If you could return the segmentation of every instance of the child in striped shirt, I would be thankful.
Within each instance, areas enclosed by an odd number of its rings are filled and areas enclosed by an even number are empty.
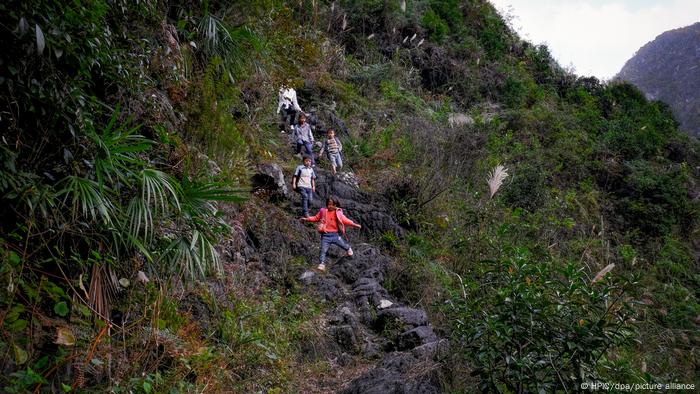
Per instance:
[[[335,136],[335,131],[332,129],[328,129],[327,134],[327,138],[323,142],[323,146],[320,153],[321,155],[325,152],[329,161],[330,161],[332,168],[332,172],[335,176],[337,170],[341,169],[343,164],[342,161],[342,145],[340,141]]]

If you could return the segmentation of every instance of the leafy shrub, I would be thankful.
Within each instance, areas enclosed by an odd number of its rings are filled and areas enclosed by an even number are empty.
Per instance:
[[[387,80],[380,82],[379,89],[385,99],[396,102],[411,110],[420,110],[425,108],[425,102],[419,97],[411,93],[409,90],[405,89],[395,82]]]
[[[508,75],[505,80],[499,92],[499,96],[504,103],[510,107],[515,108],[521,107],[524,103],[529,91],[526,83],[512,75]]]
[[[510,35],[508,28],[500,17],[494,12],[492,13],[488,13],[483,20],[483,24],[478,36],[480,41],[490,57],[497,58],[504,55],[507,51],[509,47]]]
[[[546,45],[538,45],[533,47],[529,47],[526,54],[530,61],[532,70],[533,77],[538,84],[545,84],[555,82],[557,64]]]
[[[680,241],[671,236],[666,236],[663,241],[663,244],[655,257],[654,267],[657,277],[665,283],[677,282],[692,287],[699,285],[697,276],[693,277],[692,269],[693,263],[692,253],[689,247]]]
[[[651,158],[664,151],[669,141],[670,136],[674,134],[677,125],[667,105],[658,102],[648,103],[643,94],[635,87],[629,84],[612,84],[600,93],[602,111],[609,121],[605,128],[601,141],[602,148],[611,149],[619,156],[625,159]]]
[[[700,305],[694,291],[687,288],[681,284],[675,283],[664,283],[655,289],[661,307],[658,312],[661,322],[668,327],[673,327],[681,329],[691,330],[696,327],[694,320],[700,313]]]
[[[430,39],[438,43],[442,42],[446,38],[449,33],[449,28],[446,22],[437,14],[431,9],[424,13],[422,17],[421,22],[422,27],[428,31],[430,35]]]
[[[495,261],[484,261],[469,283],[465,287],[466,295],[453,298],[455,319],[455,335],[474,366],[473,374],[480,376],[480,391],[507,392],[547,392],[577,390],[581,382],[595,380],[600,377],[599,365],[610,350],[629,341],[635,330],[627,321],[634,313],[624,297],[634,283],[619,280],[613,272],[613,278],[593,284],[583,270],[572,263],[564,264],[551,260],[537,261],[526,247],[510,248],[506,246],[502,257]]]
[[[622,220],[617,225],[638,228],[643,234],[654,235],[668,234],[677,225],[687,224],[692,216],[691,207],[684,189],[686,178],[685,174],[679,169],[669,168],[661,169],[644,160],[635,160],[627,163],[623,168],[623,177],[614,192],[617,196],[616,203],[617,214]]]
[[[430,0],[429,3],[430,10],[435,12],[440,18],[448,23],[450,28],[454,34],[458,34],[461,28],[463,30],[464,18],[461,9],[461,0]]]
[[[547,192],[545,182],[545,172],[539,167],[527,165],[522,165],[517,168],[513,174],[511,183],[506,186],[502,193],[502,198],[505,203],[514,208],[520,207],[534,213],[544,202]]]
[[[248,153],[257,149],[261,145],[260,141],[252,138],[251,133],[244,133],[243,129],[251,127],[242,120],[233,118],[232,113],[245,105],[242,99],[242,94],[239,87],[231,83],[227,74],[220,69],[221,61],[216,58],[207,66],[200,85],[195,86],[197,94],[192,94],[188,108],[190,120],[188,130],[188,136],[190,141],[205,148],[206,153],[220,164],[225,175],[242,183],[246,181],[248,170],[246,160]]]

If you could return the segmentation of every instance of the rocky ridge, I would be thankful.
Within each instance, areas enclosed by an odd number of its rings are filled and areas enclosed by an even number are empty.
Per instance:
[[[664,32],[638,50],[636,54],[626,62],[616,78],[630,82],[642,90],[648,99],[663,101],[671,107],[682,128],[691,135],[700,136],[700,56],[700,22],[689,26]]]

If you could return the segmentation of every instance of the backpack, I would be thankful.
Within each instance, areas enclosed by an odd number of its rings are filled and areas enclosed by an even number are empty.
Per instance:
[[[326,208],[321,209],[321,211],[323,214],[321,219],[317,225],[316,226],[316,230],[320,233],[325,233],[326,219],[327,212],[328,212]]]

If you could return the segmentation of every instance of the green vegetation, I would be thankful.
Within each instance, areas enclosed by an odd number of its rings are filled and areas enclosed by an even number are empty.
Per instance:
[[[631,85],[578,77],[556,65],[547,48],[521,41],[487,1],[412,0],[402,12],[398,1],[208,2],[57,2],[36,0],[0,4],[0,34],[5,51],[0,57],[0,278],[0,349],[4,391],[220,392],[294,392],[325,373],[330,364],[308,355],[305,346],[323,337],[318,319],[329,305],[320,305],[295,282],[299,269],[309,263],[289,253],[302,243],[286,208],[245,191],[253,167],[257,162],[276,161],[288,170],[294,163],[274,118],[277,89],[284,81],[297,89],[302,107],[343,119],[348,129],[342,138],[348,164],[368,191],[387,199],[406,236],[388,233],[373,241],[395,257],[385,286],[393,295],[426,309],[440,334],[453,340],[444,387],[461,393],[477,387],[495,392],[574,391],[582,381],[696,382],[700,273],[698,269],[700,144],[680,133],[666,104],[648,101]],[[491,199],[486,181],[489,171],[503,163],[510,174]],[[245,266],[235,256],[244,252],[259,253]],[[447,119],[458,113],[471,121],[452,126]],[[592,280],[611,263],[616,265],[605,277]]]

